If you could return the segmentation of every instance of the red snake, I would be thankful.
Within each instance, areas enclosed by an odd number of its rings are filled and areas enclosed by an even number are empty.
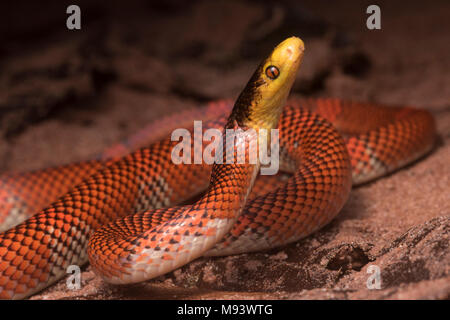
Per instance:
[[[334,218],[346,202],[352,185],[368,181],[393,171],[419,158],[432,149],[435,138],[435,125],[432,117],[427,111],[405,107],[389,107],[370,104],[346,102],[336,99],[286,99],[303,55],[303,41],[294,37],[283,41],[258,68],[234,105],[228,101],[215,102],[190,114],[208,119],[202,129],[219,128],[266,129],[279,127],[280,168],[293,174],[285,182],[277,176],[261,176],[254,182],[260,163],[250,164],[246,155],[244,163],[175,165],[171,160],[172,150],[178,142],[164,139],[122,157],[122,151],[140,146],[150,133],[161,134],[161,126],[152,126],[124,144],[105,152],[102,159],[25,173],[9,173],[0,176],[0,223],[11,228],[0,234],[0,299],[24,298],[43,289],[64,276],[69,265],[82,265],[89,260],[95,272],[110,283],[129,283],[150,279],[175,269],[203,255],[225,255],[274,248],[299,240],[324,226]],[[207,189],[194,204],[180,205],[200,192]],[[237,146],[224,143],[222,151],[230,150],[236,154]],[[239,141],[248,142],[258,138],[244,134]],[[193,152],[202,152],[208,144],[204,143]],[[190,111],[175,119],[184,119]],[[18,220],[25,221],[13,227]]]

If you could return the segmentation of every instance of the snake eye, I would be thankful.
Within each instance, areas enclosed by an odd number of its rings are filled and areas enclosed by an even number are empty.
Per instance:
[[[279,69],[275,66],[271,65],[267,67],[265,71],[266,76],[270,78],[271,79],[276,79],[279,75]]]

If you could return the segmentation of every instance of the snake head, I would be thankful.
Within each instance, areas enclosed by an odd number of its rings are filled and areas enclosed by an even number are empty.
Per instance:
[[[239,125],[248,127],[269,129],[276,128],[281,112],[294,81],[304,53],[304,43],[300,38],[294,37],[290,37],[279,44],[263,62],[259,66],[238,98],[231,114],[229,123],[236,120]]]

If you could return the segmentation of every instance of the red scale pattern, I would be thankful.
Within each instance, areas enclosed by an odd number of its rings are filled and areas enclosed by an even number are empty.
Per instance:
[[[293,176],[264,196],[252,195],[244,208],[244,213],[224,239],[206,254],[217,255],[270,248],[300,239],[328,223],[338,212],[347,199],[351,184],[350,175],[352,171],[354,182],[363,182],[387,173],[422,156],[432,148],[435,137],[434,120],[428,112],[409,108],[391,108],[367,104],[348,103],[333,99],[303,100],[290,101],[291,107],[286,107],[280,121],[281,158],[288,160],[285,168],[295,169]],[[22,212],[25,216],[37,212],[33,217],[0,235],[0,298],[24,297],[36,292],[65,275],[65,268],[71,264],[84,264],[87,260],[87,244],[94,230],[130,213],[185,201],[207,185],[211,168],[205,165],[175,165],[170,161],[171,151],[175,143],[166,140],[135,152],[117,161],[103,162],[88,162],[24,174],[8,174],[0,177],[0,221],[14,212]],[[121,219],[108,227],[115,237],[122,238],[121,242],[104,244],[101,236],[92,241],[91,250],[98,250],[106,261],[116,261],[119,256],[126,259],[129,253],[139,252],[138,244],[156,248],[162,240],[176,243],[181,235],[165,233],[159,226],[177,223],[182,206],[166,209],[158,209],[151,214],[144,212]],[[214,202],[223,208],[237,186],[230,178],[214,192]],[[111,265],[105,273],[117,274],[117,270],[127,272],[127,264],[121,266]],[[161,231],[157,238],[145,234],[150,227]],[[221,101],[217,106],[226,113],[230,110],[230,104]],[[216,208],[210,201],[201,201],[197,204],[203,208]],[[344,138],[339,135],[323,117],[332,121]],[[198,231],[193,223],[186,231],[190,235]],[[320,116],[301,110],[298,105],[317,112]],[[197,226],[207,223],[200,215],[196,222]],[[272,188],[256,186],[256,190],[268,191]],[[277,178],[261,178],[262,182]]]

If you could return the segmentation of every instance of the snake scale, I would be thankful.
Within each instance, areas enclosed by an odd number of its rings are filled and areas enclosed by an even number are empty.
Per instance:
[[[287,180],[276,176],[258,176],[261,163],[251,163],[246,155],[237,163],[176,165],[171,160],[171,153],[177,142],[164,138],[124,156],[116,151],[122,149],[133,149],[143,141],[142,135],[129,145],[111,149],[100,159],[25,173],[6,173],[0,176],[0,223],[5,231],[0,234],[0,298],[9,299],[26,298],[65,276],[68,265],[81,265],[89,261],[95,272],[109,283],[131,283],[150,279],[175,269],[201,256],[227,255],[274,248],[299,240],[329,223],[343,207],[353,185],[368,181],[393,171],[419,158],[432,149],[435,138],[435,125],[432,117],[427,111],[406,107],[390,107],[364,103],[347,102],[336,99],[287,99],[290,90],[304,53],[304,44],[299,38],[291,37],[280,43],[260,65],[234,104],[227,100],[211,103],[196,113],[206,119],[202,128],[244,128],[234,144],[223,141],[222,156],[229,151],[238,158],[237,148],[252,141],[261,142],[257,135],[248,134],[250,128],[255,130],[279,128],[280,169],[292,174]],[[189,199],[202,192],[196,202],[186,204]],[[203,143],[194,152],[202,152],[207,144]],[[153,126],[147,133],[157,132],[160,128]]]

